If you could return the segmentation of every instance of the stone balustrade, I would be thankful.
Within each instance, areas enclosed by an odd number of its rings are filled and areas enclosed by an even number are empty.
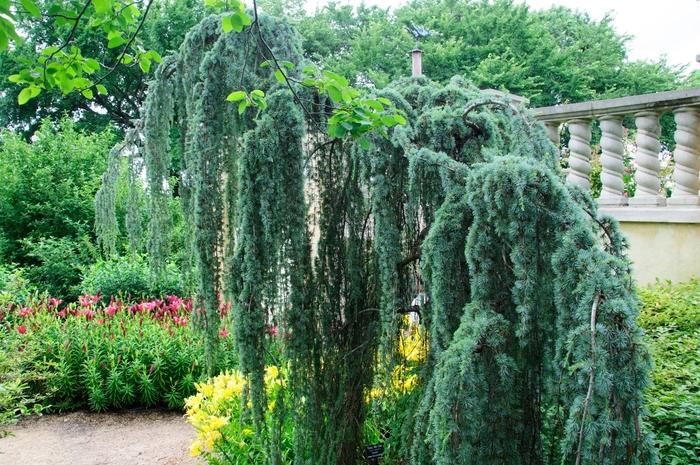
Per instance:
[[[533,109],[536,117],[544,123],[550,138],[556,145],[560,146],[560,132],[562,125],[567,125],[569,132],[569,166],[566,181],[590,190],[589,176],[591,169],[591,128],[594,121],[598,122],[601,130],[600,153],[602,190],[598,200],[601,211],[612,214],[621,221],[640,222],[700,223],[700,88],[673,91],[537,108]],[[676,125],[672,195],[667,199],[661,186],[659,154],[661,150],[661,126],[658,118],[665,113],[673,113]],[[624,162],[623,117],[633,117],[636,128],[636,151],[634,155],[636,189],[633,197],[627,199],[624,189]]]

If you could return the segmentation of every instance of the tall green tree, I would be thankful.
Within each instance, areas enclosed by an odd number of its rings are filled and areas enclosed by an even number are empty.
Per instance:
[[[0,187],[0,235],[3,239],[3,247],[0,251],[0,261],[34,269],[29,275],[42,287],[64,297],[73,291],[72,287],[80,280],[80,267],[93,259],[88,252],[93,239],[94,197],[99,186],[101,174],[105,170],[107,154],[114,141],[114,133],[110,130],[89,134],[78,130],[72,119],[64,118],[58,124],[44,119],[31,142],[27,142],[16,132],[5,130],[0,135],[0,175],[3,181]]]

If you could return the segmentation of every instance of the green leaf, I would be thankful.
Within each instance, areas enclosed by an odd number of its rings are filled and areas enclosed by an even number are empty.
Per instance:
[[[108,92],[105,86],[101,84],[97,84],[96,87],[98,94],[103,95],[107,95],[108,93]]]
[[[18,74],[13,74],[8,77],[8,81],[15,83],[18,83],[22,81],[22,79],[20,75]]]
[[[83,64],[83,69],[84,69],[86,73],[90,74],[95,72],[100,69],[100,65],[98,61],[92,58],[87,58]]]
[[[350,84],[349,83],[346,78],[338,74],[334,73],[330,71],[323,71],[323,75],[330,79],[330,80],[334,81],[342,86],[347,86]]]
[[[120,46],[127,42],[126,41],[121,35],[121,33],[117,33],[120,35],[115,36],[108,40],[108,44],[107,45],[109,49],[115,48]]]
[[[383,97],[378,97],[376,100],[381,103],[388,106],[392,106],[392,102],[387,98]]]
[[[263,97],[265,96],[265,92],[259,89],[256,89],[251,92],[251,94],[252,96]]]
[[[265,60],[259,64],[260,68],[263,69],[267,68],[273,63],[269,60]]]
[[[293,63],[289,61],[282,60],[278,62],[280,63],[280,65],[290,70],[293,70],[295,66],[294,65]]]
[[[276,69],[274,74],[277,81],[283,84],[287,83],[286,82],[285,75],[280,69]]]
[[[242,100],[246,98],[246,92],[242,91],[234,91],[229,94],[226,99],[228,101],[233,102]]]
[[[94,98],[93,91],[90,89],[86,89],[82,91],[82,95],[87,99],[91,100]]]
[[[20,92],[18,96],[18,104],[23,105],[27,103],[31,99],[37,96],[41,93],[41,88],[37,86],[28,86],[30,87],[23,88]]]
[[[142,57],[139,61],[139,66],[143,72],[144,73],[148,73],[150,70],[151,65],[151,61],[148,59],[142,56]]]
[[[239,115],[242,115],[245,111],[249,104],[248,99],[241,101],[239,105],[238,110]]]
[[[162,58],[160,54],[155,50],[149,50],[145,55],[150,59],[157,62],[157,63],[161,63],[162,62]]]
[[[343,99],[343,95],[341,91],[335,86],[334,85],[330,85],[326,88],[330,98],[335,102],[341,102]]]
[[[122,58],[121,63],[127,65],[133,62],[133,56],[129,54],[124,54],[124,55]]]
[[[405,117],[398,113],[395,116],[395,118],[396,122],[400,125],[405,125],[407,122],[405,118]]]
[[[33,0],[21,0],[21,2],[22,6],[26,9],[28,13],[34,17],[41,17],[41,12],[39,8]]]
[[[228,33],[232,31],[234,29],[232,21],[231,16],[225,16],[222,21],[222,29],[224,33]]]
[[[96,13],[101,14],[108,13],[111,9],[113,1],[111,0],[92,0]]]

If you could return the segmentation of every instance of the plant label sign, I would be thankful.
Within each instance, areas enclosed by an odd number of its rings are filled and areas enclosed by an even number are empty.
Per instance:
[[[367,463],[373,465],[377,465],[384,454],[384,445],[380,443],[379,444],[375,444],[367,446],[364,451],[364,457]]]

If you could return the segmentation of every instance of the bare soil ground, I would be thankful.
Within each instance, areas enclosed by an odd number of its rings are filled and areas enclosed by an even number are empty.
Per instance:
[[[10,428],[13,435],[0,439],[0,465],[195,465],[198,461],[189,456],[189,445],[195,432],[180,413],[156,411],[128,411],[124,412],[99,414],[82,412],[26,418]]]

